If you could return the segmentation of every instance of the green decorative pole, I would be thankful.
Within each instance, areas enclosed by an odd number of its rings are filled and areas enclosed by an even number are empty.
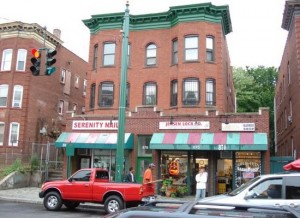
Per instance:
[[[128,48],[129,23],[129,4],[127,0],[125,14],[124,13],[123,29],[122,50],[121,61],[120,86],[119,105],[118,128],[117,144],[116,159],[116,176],[115,181],[119,182],[123,181],[122,180],[124,157],[124,153],[125,119],[126,97],[127,70]]]

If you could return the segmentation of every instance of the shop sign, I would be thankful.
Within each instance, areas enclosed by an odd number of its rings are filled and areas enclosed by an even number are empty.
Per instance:
[[[102,120],[78,120],[80,121],[74,120],[72,124],[72,130],[117,130],[118,128],[118,121]]]
[[[222,123],[222,131],[255,131],[255,123],[227,123],[229,124]]]
[[[172,124],[169,122],[159,122],[159,129],[209,129],[210,127],[210,122],[208,121],[173,121]]]

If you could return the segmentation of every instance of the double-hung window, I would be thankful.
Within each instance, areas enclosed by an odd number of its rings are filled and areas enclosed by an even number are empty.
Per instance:
[[[116,44],[113,42],[106,42],[108,43],[104,43],[103,56],[103,66],[113,66],[115,63],[115,50]]]
[[[215,80],[213,79],[207,79],[206,82],[206,105],[210,105],[212,106],[216,104],[216,100],[215,85]]]
[[[177,106],[178,89],[178,84],[177,80],[173,80],[172,82],[171,80],[171,106]]]
[[[95,70],[97,68],[98,56],[98,44],[94,46],[93,62],[92,69]]]
[[[7,84],[4,84],[0,85],[0,107],[6,107],[7,105],[8,90],[8,86]]]
[[[156,96],[157,98],[157,87],[156,83],[152,82],[148,82],[150,83],[145,83],[144,88],[144,105],[156,105],[157,101]]]
[[[22,106],[23,89],[23,86],[17,85],[14,86],[13,94],[13,98],[12,107],[15,108],[21,108]]]
[[[211,62],[215,61],[214,50],[214,37],[212,36],[207,36],[206,39],[206,60],[210,62]]]
[[[175,38],[172,42],[172,64],[177,64],[178,62],[178,40],[176,39]]]
[[[17,61],[16,70],[19,71],[25,71],[26,62],[27,50],[23,49],[18,49]]]
[[[8,141],[9,146],[18,146],[19,132],[19,130],[20,124],[15,122],[12,122],[10,125],[9,141],[9,143]]]
[[[195,78],[188,78],[190,79],[185,79],[183,82],[183,104],[189,106],[197,105],[198,104],[200,100],[199,99],[199,93],[200,87],[199,80]]]
[[[95,97],[96,89],[96,85],[94,82],[91,86],[90,97],[90,106],[89,104],[90,108],[94,108],[95,106]]]
[[[11,49],[5,49],[3,52],[2,56],[1,67],[1,71],[9,71],[11,70],[12,58],[13,50]]]
[[[198,61],[198,36],[188,36],[186,37],[185,38],[185,61]]]
[[[146,66],[152,66],[156,65],[157,61],[157,49],[156,45],[152,43],[153,44],[149,44],[146,48]]]
[[[99,91],[100,92],[99,95],[100,99],[99,100],[99,106],[102,107],[111,107],[113,106],[114,98],[114,86],[112,82],[104,82],[100,84]]]
[[[4,122],[0,122],[0,145],[3,145],[4,139],[4,135],[5,123]]]

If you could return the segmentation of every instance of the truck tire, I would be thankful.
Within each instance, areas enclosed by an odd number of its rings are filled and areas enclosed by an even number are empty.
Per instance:
[[[50,192],[45,195],[43,203],[45,208],[50,211],[56,211],[61,209],[62,205],[62,200],[60,194],[56,192]]]
[[[113,195],[111,196],[110,196],[105,200],[104,204],[104,208],[106,212],[107,213],[109,214],[114,212],[117,211],[118,211],[124,208],[124,204],[122,200],[119,196]]]
[[[80,205],[80,203],[75,201],[64,201],[64,203],[63,203],[69,210],[73,210],[74,209]]]

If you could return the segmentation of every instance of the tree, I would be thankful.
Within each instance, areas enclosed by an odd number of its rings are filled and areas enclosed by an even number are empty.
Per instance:
[[[269,122],[270,129],[270,133],[271,155],[274,154],[274,104],[275,88],[278,74],[278,70],[273,67],[269,67],[259,66],[255,68],[246,67],[246,69],[240,68],[234,68],[233,73],[233,77],[237,100],[237,112],[257,112],[260,107],[269,107],[270,111],[270,124]]]

